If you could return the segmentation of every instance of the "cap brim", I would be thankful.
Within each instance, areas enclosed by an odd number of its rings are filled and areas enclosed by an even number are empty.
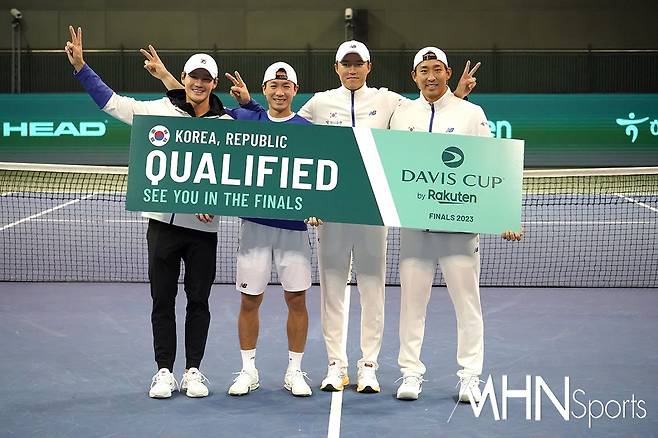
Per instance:
[[[213,76],[212,72],[210,72],[207,68],[203,67],[197,67],[186,73],[189,74],[190,74],[198,70],[201,70],[206,72],[212,79],[216,79],[217,77],[218,76]]]
[[[340,62],[342,62],[348,54],[357,54],[361,60],[361,61],[366,62],[370,61],[368,60],[370,59],[364,59],[362,55],[359,52],[355,51],[348,51],[350,52],[346,52],[339,61]]]

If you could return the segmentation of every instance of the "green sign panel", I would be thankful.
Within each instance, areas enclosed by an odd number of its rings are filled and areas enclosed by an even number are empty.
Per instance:
[[[164,117],[137,116],[132,129],[126,209],[141,211],[204,213],[238,216],[285,219],[303,219],[314,215],[327,221],[404,227],[445,231],[496,233],[509,229],[520,230],[523,141],[479,137],[359,128],[351,129],[321,126]]]

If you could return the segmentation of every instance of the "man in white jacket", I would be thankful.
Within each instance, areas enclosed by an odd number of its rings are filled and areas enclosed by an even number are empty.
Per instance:
[[[205,376],[198,370],[204,354],[210,320],[210,314],[208,301],[216,269],[217,226],[211,215],[201,214],[143,213],[149,220],[147,234],[150,290],[153,302],[151,317],[154,342],[155,358],[159,370],[152,379],[149,396],[153,398],[168,398],[179,385],[172,374],[176,350],[176,324],[175,305],[181,261],[185,264],[184,287],[187,297],[185,332],[186,365],[180,387],[189,397],[204,397],[208,395]],[[92,98],[102,110],[125,123],[132,124],[133,116],[138,114],[185,117],[198,117],[232,119],[217,96],[211,93],[218,83],[218,68],[213,58],[205,54],[196,54],[188,59],[181,74],[181,80],[185,88],[168,92],[166,98],[150,101],[140,101],[114,93],[83,60],[82,30],[69,27],[71,38],[66,44],[65,51],[75,70],[75,75]]]
[[[399,365],[401,369],[403,381],[397,392],[397,399],[414,400],[418,398],[426,368],[419,359],[424,335],[426,309],[430,297],[437,261],[440,266],[456,313],[458,328],[457,361],[461,368],[457,373],[460,380],[459,400],[480,399],[479,380],[483,365],[483,324],[479,290],[480,257],[479,248],[479,235],[468,233],[432,232],[409,229],[400,229],[400,278],[401,282],[400,339]],[[445,53],[436,47],[426,47],[418,52],[414,58],[412,76],[421,93],[418,99],[401,103],[391,118],[390,129],[445,133],[491,137],[484,111],[478,106],[454,96],[447,84],[452,73]],[[509,231],[502,235],[506,240],[520,240],[522,234]]]
[[[326,391],[341,391],[350,382],[347,371],[348,363],[345,341],[345,320],[348,316],[346,306],[346,285],[350,271],[352,256],[360,294],[361,312],[361,345],[362,356],[358,363],[357,391],[365,393],[380,392],[380,387],[376,377],[378,355],[381,347],[384,324],[384,306],[387,232],[386,227],[350,224],[326,223],[319,228],[319,248],[318,253],[320,273],[322,327],[329,361],[328,372],[320,387]],[[363,43],[356,41],[347,41],[340,45],[336,53],[334,69],[341,82],[341,87],[315,94],[297,113],[314,124],[349,127],[388,128],[391,115],[403,97],[385,88],[371,88],[366,85],[366,79],[372,67],[369,51]],[[474,73],[479,64],[472,70],[466,68],[458,86],[459,93],[463,98],[475,85]]]

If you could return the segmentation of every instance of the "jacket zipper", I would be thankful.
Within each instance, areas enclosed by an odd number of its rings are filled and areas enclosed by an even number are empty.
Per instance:
[[[355,93],[354,91],[351,91],[351,113],[352,123],[352,127],[355,127],[355,113],[354,109]]]
[[[432,103],[430,103],[431,111],[431,116],[429,126],[429,131],[427,132],[432,132],[434,115],[435,115],[435,111],[434,107]]]

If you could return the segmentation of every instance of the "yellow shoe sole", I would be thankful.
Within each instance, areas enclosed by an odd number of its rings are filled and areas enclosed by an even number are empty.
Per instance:
[[[336,392],[343,391],[344,388],[349,385],[349,377],[347,376],[343,378],[343,379],[340,386],[336,387],[330,384],[321,386],[320,390],[327,392]]]

